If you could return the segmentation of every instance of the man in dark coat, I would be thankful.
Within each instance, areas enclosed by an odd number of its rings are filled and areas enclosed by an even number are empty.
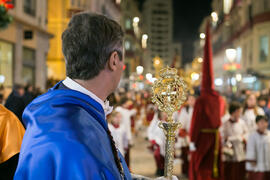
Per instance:
[[[23,100],[26,107],[35,97],[33,91],[33,86],[29,84],[29,86],[28,84],[25,88],[25,92],[23,96]]]
[[[22,120],[22,114],[25,108],[25,104],[23,100],[24,91],[24,87],[22,85],[16,84],[15,83],[13,90],[9,96],[5,104],[5,107],[11,111],[21,120]]]

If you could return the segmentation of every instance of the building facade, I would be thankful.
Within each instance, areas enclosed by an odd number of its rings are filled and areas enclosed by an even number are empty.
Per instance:
[[[135,1],[126,0],[122,0],[121,3],[122,14],[121,17],[121,24],[125,33],[124,39],[125,57],[125,72],[124,74],[125,78],[129,78],[131,74],[136,72],[136,67],[140,65],[142,65],[142,50],[141,41],[142,33],[140,25],[142,20],[142,17],[137,4]]]
[[[176,43],[174,42],[171,47],[172,49],[173,60],[171,64],[169,65],[176,68],[181,68],[182,64],[182,44],[180,43]]]
[[[212,20],[212,37],[213,55],[214,69],[217,86],[220,90],[227,90],[234,86],[238,87],[238,89],[247,88],[257,90],[270,87],[269,78],[270,80],[270,54],[269,56],[270,48],[269,44],[270,42],[270,0],[223,0],[223,4],[218,0],[214,0],[212,3],[212,9],[216,14],[218,19],[213,22]],[[196,56],[202,56],[203,43],[200,43],[204,40],[201,40],[196,43]],[[233,62],[230,62],[226,53],[226,49],[234,49],[235,53]],[[204,20],[200,28],[201,33],[205,32],[206,20]]]
[[[50,50],[48,54],[47,64],[48,66],[48,78],[51,80],[61,80],[65,78],[66,74],[64,57],[62,53],[62,44],[61,37],[62,33],[66,28],[71,17],[75,14],[84,11],[88,11],[96,13],[103,14],[116,21],[120,22],[120,1],[118,0],[60,0],[54,1],[56,0],[48,0],[48,27],[49,31],[55,36],[50,41]]]
[[[148,39],[148,49],[144,55],[144,65],[147,71],[154,72],[153,59],[157,56],[161,58],[164,65],[168,65],[170,66],[173,60],[173,54],[174,54],[172,46],[173,26],[173,19],[172,0],[166,0],[168,1],[160,0],[148,0],[144,3],[143,18],[144,16],[143,22],[144,26],[143,27],[144,31],[148,34],[149,38]]]
[[[0,31],[0,70],[1,82],[5,87],[10,88],[16,83],[25,85],[30,84],[45,90],[47,75],[46,60],[49,47],[49,38],[53,37],[47,30],[47,1],[41,0],[13,0],[14,8],[8,12],[13,16],[13,22],[5,29]]]
[[[110,18],[116,20],[118,22],[120,22],[121,18],[121,4],[123,0],[84,0],[90,2],[90,11],[105,15]]]

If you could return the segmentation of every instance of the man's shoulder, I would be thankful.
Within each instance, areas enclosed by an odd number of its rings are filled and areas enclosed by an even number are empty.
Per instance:
[[[23,121],[26,126],[31,126],[32,128],[42,130],[42,132],[69,131],[78,133],[84,131],[85,127],[95,130],[99,129],[106,128],[106,123],[104,115],[99,109],[92,104],[86,102],[82,99],[76,99],[76,96],[62,96],[57,93],[50,94],[48,91],[48,94],[43,95],[34,100],[31,104],[28,105],[24,112],[23,117]],[[33,133],[38,133],[38,131],[33,131]]]
[[[74,114],[74,111],[78,111],[78,112],[83,109],[88,110],[92,109],[90,110],[96,109],[94,110],[99,110],[92,101],[88,97],[81,94],[68,89],[62,89],[58,90],[51,90],[35,99],[27,106],[26,111],[32,112],[36,112],[40,111],[44,113],[45,111],[43,110],[57,110],[58,114],[65,111],[65,113],[69,113],[71,109]]]

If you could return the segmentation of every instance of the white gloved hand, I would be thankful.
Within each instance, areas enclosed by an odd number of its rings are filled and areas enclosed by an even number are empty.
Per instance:
[[[159,177],[154,180],[169,180],[165,177]],[[179,179],[175,176],[172,176],[172,180],[177,180]]]

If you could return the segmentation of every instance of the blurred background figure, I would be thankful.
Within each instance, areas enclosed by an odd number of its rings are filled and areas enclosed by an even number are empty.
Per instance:
[[[220,129],[221,133],[223,148],[224,173],[224,179],[227,180],[239,180],[245,177],[245,143],[247,139],[248,131],[247,127],[245,123],[242,119],[240,119],[242,111],[241,103],[237,102],[232,102],[229,106],[229,111],[230,115],[229,119],[225,121],[222,125]]]
[[[270,119],[270,109],[268,107],[268,97],[265,95],[261,95],[258,99],[258,106],[263,109],[266,116],[267,116],[268,120]],[[269,125],[268,130],[270,127]]]
[[[27,85],[26,85],[23,97],[24,103],[26,107],[35,97],[34,90],[33,91],[33,86],[29,84]]]
[[[25,130],[19,119],[16,117],[14,113],[10,111],[2,105],[0,105],[0,159],[0,179],[3,180],[12,180],[18,163],[19,154]]]
[[[265,115],[264,110],[257,105],[257,102],[255,94],[251,94],[247,96],[246,100],[244,105],[242,118],[246,124],[249,132],[252,132],[257,129],[256,122],[255,120],[257,115]]]
[[[121,124],[124,128],[126,136],[127,137],[124,146],[125,152],[124,156],[127,164],[129,167],[130,157],[130,149],[132,145],[132,139],[131,122],[131,117],[137,113],[136,109],[134,109],[130,110],[129,108],[132,102],[126,97],[122,97],[122,98],[120,101],[119,106],[114,109],[122,115],[122,122]]]
[[[3,94],[0,94],[0,104],[3,104],[4,102],[4,98]]]
[[[21,120],[22,120],[22,114],[24,110],[25,106],[24,99],[23,101],[24,92],[24,88],[23,86],[19,84],[15,84],[11,93],[8,97],[5,104],[5,107],[11,111]]]
[[[148,104],[146,108],[146,120],[145,125],[149,126],[148,125],[150,124],[154,117],[155,113],[155,106],[152,104]]]
[[[248,180],[269,180],[270,178],[270,131],[267,129],[268,125],[268,120],[266,116],[262,116],[260,115],[256,117],[256,120],[257,128],[249,137],[247,143],[247,149],[246,162],[247,160],[246,168],[248,172]]]
[[[43,91],[42,91],[40,87],[36,87],[33,92],[34,98],[35,98],[43,94],[45,92]]]
[[[149,148],[151,151],[153,153],[156,165],[156,176],[160,176],[164,175],[165,151],[166,138],[162,129],[160,128],[159,127],[159,123],[164,122],[166,121],[167,117],[166,113],[162,112],[158,110],[155,114],[155,115],[149,126],[147,130],[148,138],[151,144]]]
[[[186,105],[184,105],[181,109],[175,116],[177,122],[181,122],[181,126],[182,125],[179,131],[179,137],[177,140],[180,146],[181,150],[181,154],[180,158],[182,163],[181,165],[182,169],[182,172],[184,176],[188,177],[189,163],[188,159],[189,151],[189,144],[190,140],[189,135],[190,126],[192,118],[194,106],[196,101],[196,97],[193,95],[189,95],[187,101]]]
[[[116,146],[122,154],[123,156],[125,153],[124,147],[125,145],[125,138],[127,138],[126,132],[125,132],[123,124],[121,124],[122,120],[122,116],[120,112],[114,111],[108,116],[107,121],[108,119],[108,126],[112,136],[115,142]]]

